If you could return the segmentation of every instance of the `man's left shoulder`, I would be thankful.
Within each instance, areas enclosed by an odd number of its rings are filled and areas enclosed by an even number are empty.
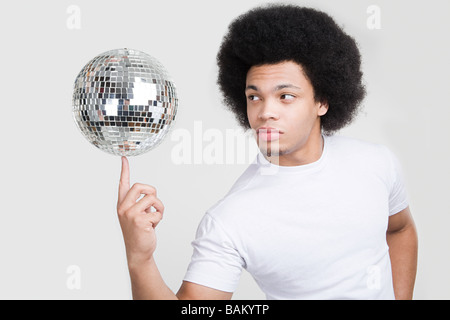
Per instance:
[[[354,156],[356,155],[372,157],[378,158],[381,157],[385,158],[390,151],[385,145],[378,143],[368,141],[357,138],[337,135],[331,137],[332,143],[337,150],[345,154]]]
[[[389,173],[396,158],[393,152],[386,146],[384,144],[367,141],[351,137],[339,136],[334,136],[332,139],[332,143],[333,157],[336,163],[340,164],[347,168],[351,168],[357,172],[359,168],[364,171],[374,171],[384,175],[388,171]]]

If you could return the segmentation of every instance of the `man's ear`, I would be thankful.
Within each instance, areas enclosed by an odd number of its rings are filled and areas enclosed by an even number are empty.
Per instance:
[[[318,107],[318,116],[322,116],[326,114],[328,110],[329,107],[327,102],[319,102],[318,105],[319,109]]]

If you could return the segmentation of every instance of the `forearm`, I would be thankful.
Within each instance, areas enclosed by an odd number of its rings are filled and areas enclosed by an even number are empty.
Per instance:
[[[135,263],[129,262],[128,265],[131,281],[133,299],[138,300],[169,300],[178,299],[176,295],[172,291],[165,283],[161,276],[161,275],[153,258],[146,263]]]
[[[414,225],[411,225],[407,228],[395,232],[387,233],[387,242],[389,247],[392,269],[393,281],[395,296],[396,300],[405,300],[412,299],[417,267],[418,237]]]

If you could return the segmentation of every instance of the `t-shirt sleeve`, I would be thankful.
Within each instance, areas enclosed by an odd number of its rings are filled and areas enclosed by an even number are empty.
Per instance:
[[[219,223],[207,213],[201,221],[197,230],[196,239],[191,243],[194,249],[191,261],[186,274],[184,280],[226,292],[234,292],[238,284],[242,269],[245,263],[231,239]]]
[[[389,215],[391,216],[405,209],[409,204],[407,192],[402,168],[400,163],[397,157],[388,149],[388,155],[390,162],[390,176],[389,209]]]

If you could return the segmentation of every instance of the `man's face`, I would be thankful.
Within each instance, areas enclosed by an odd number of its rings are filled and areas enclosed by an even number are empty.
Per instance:
[[[264,155],[271,157],[279,157],[279,165],[298,165],[308,160],[311,156],[312,146],[321,141],[320,116],[325,114],[328,109],[328,104],[315,101],[313,88],[309,80],[304,74],[301,66],[294,62],[289,61],[275,64],[255,66],[250,69],[246,79],[247,115],[251,128],[255,130],[259,148]]]

